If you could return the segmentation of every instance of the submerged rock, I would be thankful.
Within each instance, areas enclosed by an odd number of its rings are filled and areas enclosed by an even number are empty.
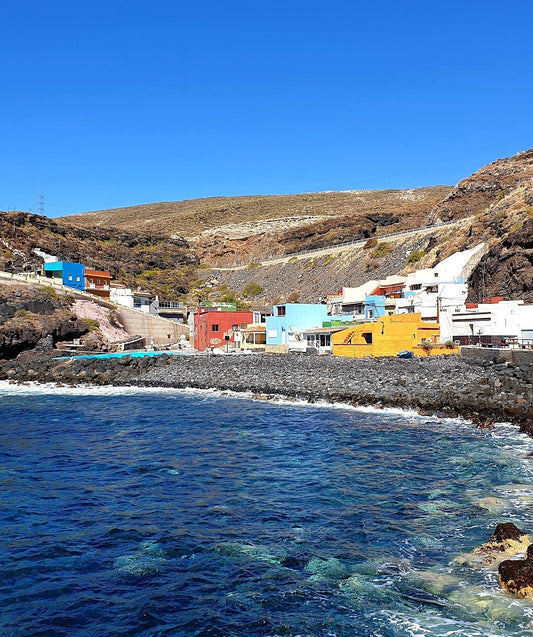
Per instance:
[[[527,549],[525,560],[506,560],[500,563],[498,570],[498,577],[500,586],[509,592],[520,597],[533,597],[533,545],[530,544]]]
[[[157,574],[166,563],[165,554],[157,542],[151,541],[146,541],[141,543],[135,552],[121,556],[115,559],[114,566],[117,570],[123,574],[140,577]]]
[[[343,579],[349,576],[339,559],[332,557],[326,559],[316,558],[312,558],[305,567],[304,571],[320,578],[337,579]]]
[[[281,564],[286,556],[286,552],[281,547],[273,547],[261,545],[257,545],[235,542],[225,542],[216,545],[215,550],[220,554],[232,557],[242,557],[265,562],[272,564]]]
[[[489,496],[478,499],[475,503],[478,506],[492,513],[499,513],[508,505],[507,501],[493,496]]]

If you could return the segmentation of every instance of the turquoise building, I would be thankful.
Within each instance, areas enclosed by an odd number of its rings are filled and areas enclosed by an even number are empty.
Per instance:
[[[44,273],[46,277],[54,279],[66,286],[83,291],[84,289],[84,275],[85,267],[83,264],[60,261],[47,263],[44,264]]]
[[[296,340],[297,333],[310,328],[321,326],[323,322],[332,318],[327,316],[327,306],[324,304],[304,304],[289,303],[281,305],[274,305],[273,310],[273,315],[266,317],[266,345],[288,345]]]

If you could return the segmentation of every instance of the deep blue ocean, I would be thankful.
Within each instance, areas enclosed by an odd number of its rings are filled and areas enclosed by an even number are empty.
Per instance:
[[[497,574],[464,556],[487,540],[498,522],[512,521],[529,533],[533,526],[533,441],[506,424],[487,431],[461,421],[422,417],[415,414],[268,402],[206,393],[163,390],[41,388],[0,385],[0,636],[201,636],[210,637],[286,635],[303,636],[449,636],[533,635],[533,601],[515,599],[497,587]]]

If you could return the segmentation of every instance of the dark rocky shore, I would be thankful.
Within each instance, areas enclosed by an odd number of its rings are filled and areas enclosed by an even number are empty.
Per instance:
[[[508,421],[518,424],[521,430],[533,436],[533,366],[491,361],[483,362],[467,361],[460,357],[400,359],[396,358],[352,359],[298,355],[225,355],[175,356],[163,354],[156,357],[67,360],[62,361],[46,356],[27,355],[0,364],[0,378],[20,382],[32,381],[71,384],[87,383],[101,385],[120,385],[230,390],[261,395],[278,395],[310,401],[322,400],[352,404],[412,408],[424,413],[451,416],[462,415],[480,425],[488,425],[497,421]]]

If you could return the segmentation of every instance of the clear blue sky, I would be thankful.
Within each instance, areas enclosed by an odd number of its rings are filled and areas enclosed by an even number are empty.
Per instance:
[[[526,0],[236,0],[20,0],[0,2],[0,210],[15,209],[38,211],[38,195],[43,192],[47,216],[152,202],[222,195],[276,194],[331,190],[398,188],[455,183],[490,161],[533,147],[533,3]]]

